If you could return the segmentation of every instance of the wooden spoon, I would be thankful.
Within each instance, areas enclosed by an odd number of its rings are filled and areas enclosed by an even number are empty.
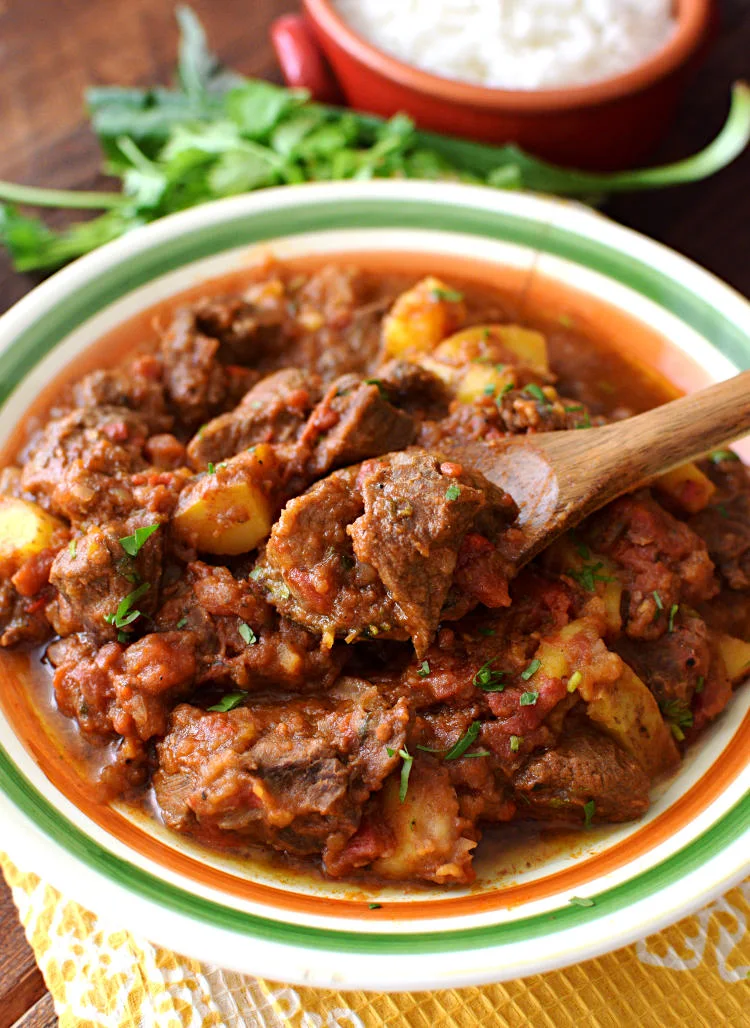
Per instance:
[[[518,569],[565,532],[620,495],[658,475],[701,456],[750,432],[750,370],[737,376],[634,417],[599,428],[532,434],[491,441],[441,444],[441,451],[451,458],[474,467],[512,496],[520,508],[518,524],[523,536],[509,547],[508,560]]]

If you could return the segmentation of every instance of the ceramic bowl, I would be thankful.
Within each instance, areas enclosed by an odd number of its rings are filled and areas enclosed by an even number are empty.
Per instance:
[[[383,52],[352,30],[338,12],[332,0],[303,0],[304,16],[286,16],[275,23],[271,36],[288,83],[309,88],[317,100],[336,101],[337,85],[351,107],[388,117],[403,110],[423,128],[493,143],[515,142],[532,153],[571,167],[607,170],[633,166],[652,150],[666,130],[690,74],[710,38],[716,15],[715,0],[675,0],[677,30],[663,47],[631,71],[592,84],[567,88],[514,91],[483,87],[430,74]]]
[[[747,873],[750,848],[750,688],[740,688],[728,708],[690,751],[677,774],[654,791],[652,808],[641,821],[577,834],[565,844],[531,850],[509,839],[480,858],[477,884],[465,889],[356,886],[206,852],[127,806],[99,807],[61,749],[42,728],[28,657],[4,651],[0,656],[0,842],[12,858],[120,927],[212,964],[295,983],[383,990],[434,989],[519,977],[593,957],[657,930],[717,896]],[[123,338],[121,326],[132,318],[147,333],[151,308],[186,293],[198,294],[213,277],[238,274],[268,258],[329,260],[343,254],[355,262],[459,276],[523,292],[526,302],[583,325],[596,323],[598,334],[689,391],[750,364],[750,307],[738,294],[678,255],[574,204],[460,185],[386,181],[285,187],[197,207],[136,231],[69,266],[38,287],[0,319],[0,377],[5,401],[0,418],[0,447],[10,445],[23,414],[59,388],[60,377],[81,373],[96,339],[109,339],[95,361],[114,361]]]

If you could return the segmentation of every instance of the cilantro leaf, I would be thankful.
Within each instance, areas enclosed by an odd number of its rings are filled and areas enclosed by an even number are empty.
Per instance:
[[[141,611],[137,609],[132,609],[134,604],[150,589],[150,583],[145,582],[125,597],[119,604],[115,612],[105,615],[104,620],[118,629],[123,629],[131,624],[141,616]]]
[[[454,760],[463,756],[466,751],[478,737],[481,729],[481,723],[474,720],[465,733],[449,750],[445,755],[445,760]]]
[[[144,526],[137,528],[133,534],[119,539],[121,546],[129,556],[135,557],[145,543],[159,528],[159,523],[148,526]]]
[[[218,703],[207,708],[210,712],[227,712],[234,709],[240,705],[248,694],[247,691],[238,691],[225,694]]]
[[[239,626],[239,633],[244,642],[248,645],[256,644],[258,640],[253,630],[249,625],[242,621]]]

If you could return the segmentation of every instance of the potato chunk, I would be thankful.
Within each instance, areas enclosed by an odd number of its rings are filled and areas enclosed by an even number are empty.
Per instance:
[[[670,729],[663,718],[656,700],[644,682],[615,654],[608,651],[593,625],[586,618],[568,623],[553,637],[542,640],[536,654],[546,673],[576,682],[575,688],[585,703],[587,716],[632,756],[651,777],[671,767],[680,760]]]
[[[266,444],[260,444],[251,451],[237,456],[200,475],[194,483],[182,492],[172,524],[173,531],[179,538],[203,552],[221,555],[238,555],[254,549],[270,532],[273,520],[274,508],[272,497],[274,491],[276,466],[272,448]]]
[[[722,632],[718,637],[717,650],[723,661],[729,678],[733,684],[738,682],[750,675],[750,643]]]
[[[716,490],[715,486],[708,477],[699,469],[695,463],[689,462],[658,477],[653,484],[656,491],[672,500],[679,507],[687,513],[693,514],[701,512],[707,506]]]
[[[63,522],[46,511],[36,503],[13,497],[0,497],[0,566],[5,574],[12,574],[26,560],[53,544],[55,534],[66,527]]]
[[[431,767],[419,758],[413,765],[405,797],[401,803],[399,776],[392,776],[386,781],[381,794],[381,817],[392,833],[393,844],[390,851],[372,864],[373,870],[382,877],[397,880],[410,877],[423,878],[440,884],[469,882],[473,879],[471,852],[477,842],[463,831],[468,827],[460,816],[458,801],[447,770],[435,762]]]
[[[549,366],[546,338],[540,333],[517,325],[488,324],[473,326],[463,330],[444,340],[435,350],[435,358],[446,363],[462,366],[470,362],[480,362],[489,365],[506,363],[526,366],[539,374],[548,374]]]
[[[397,298],[383,325],[383,343],[385,354],[390,357],[402,357],[414,353],[424,353],[433,350],[442,339],[456,330],[466,316],[462,295],[435,277],[428,276]]]

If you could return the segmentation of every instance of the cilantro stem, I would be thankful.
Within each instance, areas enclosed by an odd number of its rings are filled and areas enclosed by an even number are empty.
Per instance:
[[[109,209],[122,206],[126,199],[122,194],[114,193],[90,191],[63,190],[22,185],[0,180],[0,201],[32,206],[77,209]]]

